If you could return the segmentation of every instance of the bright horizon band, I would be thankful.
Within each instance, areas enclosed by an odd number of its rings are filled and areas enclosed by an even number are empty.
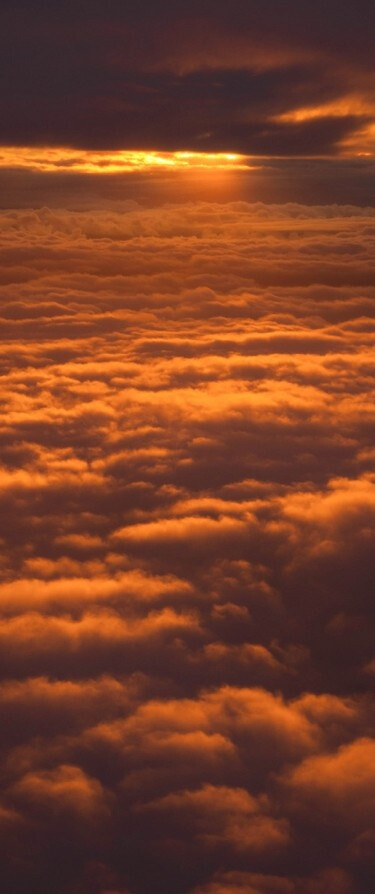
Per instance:
[[[262,157],[245,155],[233,152],[210,152],[178,151],[172,152],[153,150],[135,150],[129,149],[97,150],[55,146],[0,146],[0,169],[17,169],[48,173],[114,174],[138,172],[151,173],[160,170],[175,172],[204,171],[248,171],[261,163]],[[373,157],[372,146],[364,140],[363,148],[350,142],[342,147],[339,158]]]
[[[75,149],[67,147],[7,147],[0,147],[0,168],[19,168],[47,172],[67,171],[91,174],[115,173],[152,170],[160,168],[177,170],[202,169],[231,170],[248,170],[250,166],[248,157],[233,153],[203,153],[186,151],[168,152],[133,150],[101,150]]]

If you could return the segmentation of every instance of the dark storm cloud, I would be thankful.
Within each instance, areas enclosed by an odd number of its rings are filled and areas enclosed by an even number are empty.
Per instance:
[[[98,147],[218,150],[223,149],[259,155],[307,155],[334,154],[343,140],[365,130],[373,116],[372,35],[374,24],[373,5],[363,0],[358,4],[320,3],[307,7],[293,1],[267,3],[193,3],[112,3],[4,4],[1,49],[3,92],[0,105],[3,143],[40,143]],[[322,111],[314,121],[275,121],[276,117],[304,107],[319,107],[355,95],[356,111]],[[359,148],[365,144],[363,136],[357,138]]]

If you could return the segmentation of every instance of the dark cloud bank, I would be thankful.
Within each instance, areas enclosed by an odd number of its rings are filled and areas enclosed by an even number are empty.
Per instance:
[[[302,3],[298,0],[236,0],[229,4],[226,0],[176,3],[146,2],[30,2],[3,0],[1,13],[0,62],[3,91],[0,102],[2,144],[44,143],[103,148],[226,150],[258,155],[285,156],[336,155],[348,141],[356,146],[354,154],[367,148],[365,133],[374,116],[373,36],[375,27],[373,0]],[[304,107],[321,109],[316,116],[290,120],[282,117]]]
[[[373,317],[375,217],[368,207],[196,202],[155,207],[125,206],[120,210],[9,210],[1,213],[1,368],[3,374],[1,440],[1,672],[2,772],[0,818],[4,848],[1,889],[6,894],[369,894],[373,891],[375,754],[371,683],[374,677],[372,609],[375,494]]]

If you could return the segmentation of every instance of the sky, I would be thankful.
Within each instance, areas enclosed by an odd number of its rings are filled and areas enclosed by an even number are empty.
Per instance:
[[[0,100],[0,677],[0,784],[1,892],[5,894],[372,894],[374,890],[375,788],[373,605],[375,493],[374,330],[375,264],[373,2],[270,0],[238,2],[24,2],[3,0],[0,16],[0,62],[3,90]]]
[[[189,0],[185,2],[125,2],[121,0],[64,0],[48,3],[43,0],[2,0],[1,62],[4,91],[1,101],[2,141],[7,144],[72,145],[79,148],[192,149],[199,151],[233,151],[260,156],[300,156],[372,153],[374,149],[374,107],[373,39],[375,14],[372,0],[316,0],[315,4],[291,0],[237,0],[229,5],[225,0]]]

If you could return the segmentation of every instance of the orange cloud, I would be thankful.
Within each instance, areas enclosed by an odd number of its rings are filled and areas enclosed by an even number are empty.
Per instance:
[[[172,826],[181,812],[185,827],[193,826],[193,833],[204,846],[224,848],[228,847],[236,852],[255,853],[283,848],[288,842],[289,834],[288,823],[275,819],[263,813],[262,809],[267,811],[267,803],[258,802],[248,794],[247,790],[208,786],[196,791],[185,791],[172,794],[143,806],[141,810],[156,816],[165,817]]]
[[[14,785],[12,793],[17,801],[29,803],[41,811],[45,809],[54,813],[68,813],[84,822],[95,821],[106,815],[108,808],[108,799],[102,787],[98,781],[89,777],[78,767],[62,765],[53,770],[27,774]]]
[[[286,780],[291,796],[296,799],[297,809],[313,810],[317,820],[322,809],[326,822],[336,822],[339,816],[341,825],[359,829],[370,826],[373,821],[374,809],[375,773],[375,742],[371,739],[363,738],[341,747],[337,752],[309,757],[287,775]]]
[[[4,735],[0,818],[6,831],[7,888],[25,894],[32,886],[42,894],[83,894],[154,890],[207,894],[367,894],[373,847],[371,816],[373,709],[368,689],[374,659],[371,623],[374,493],[373,258],[374,212],[366,207],[195,201],[158,205],[149,198],[143,204],[117,198],[88,210],[15,209],[0,213],[2,372],[0,560],[1,719]]]

